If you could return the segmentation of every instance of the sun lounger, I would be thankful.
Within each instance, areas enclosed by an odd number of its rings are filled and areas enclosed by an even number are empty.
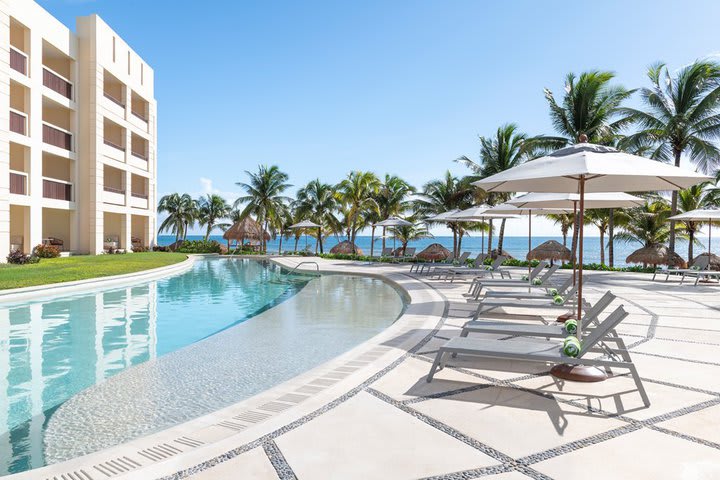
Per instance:
[[[533,288],[544,288],[550,285],[552,275],[561,267],[558,264],[551,266],[547,271],[543,272],[542,271],[548,263],[542,262],[536,267],[531,272],[528,280],[509,279],[490,280],[482,278],[478,278],[474,279],[469,292],[470,297],[467,301],[478,301],[482,292],[484,287],[520,287],[532,289]]]
[[[697,272],[708,271],[710,264],[708,256],[701,256],[688,268],[684,269],[667,267],[656,269],[651,280],[655,281],[657,275],[665,274],[665,278],[664,280],[666,283],[671,275],[681,276],[681,286],[684,281],[686,275],[691,276],[696,276]]]
[[[509,270],[501,270],[500,268],[506,257],[502,256],[498,256],[491,265],[484,267],[459,267],[449,268],[442,272],[445,276],[445,280],[449,280],[452,284],[456,278],[462,277],[470,275],[477,278],[489,276],[493,279],[495,274],[499,274],[501,278],[512,278]]]
[[[534,291],[529,292],[524,288],[509,292],[492,290],[485,293],[484,298],[501,298],[524,299],[551,299],[553,296],[549,296],[549,292],[553,287],[549,285],[541,285],[540,287],[544,291]],[[573,277],[569,275],[565,282],[556,288],[558,295],[565,296],[573,284]]]
[[[715,279],[720,280],[720,271],[704,270],[689,270],[681,272],[683,273],[681,278],[680,285],[684,283],[686,277],[696,278],[694,284],[696,287],[701,280],[706,280]]]
[[[464,265],[468,258],[469,258],[470,252],[464,252],[456,259],[449,259],[444,262],[427,262],[420,265],[419,272],[420,274],[433,275],[433,271],[434,272],[448,268],[452,268],[458,265]],[[418,272],[417,268],[415,272]]]
[[[530,285],[532,280],[549,264],[545,261],[541,261],[538,265],[531,270],[529,276],[529,280],[507,279],[497,279],[489,280],[480,276],[475,277],[472,282],[467,293],[464,295],[472,297],[476,297],[481,289],[481,284],[484,283],[490,284],[495,283],[498,285],[521,285],[526,286]]]
[[[547,297],[536,299],[530,299],[520,300],[512,298],[493,298],[483,297],[480,302],[472,319],[478,319],[482,314],[494,309],[506,307],[523,308],[546,308],[550,309],[561,308],[566,308],[577,305],[577,285],[574,285],[563,298],[565,300],[561,303],[554,303],[553,298]]]
[[[415,257],[416,248],[414,247],[409,247],[405,249],[402,259],[403,261],[408,260],[414,259]]]
[[[565,355],[561,341],[555,340],[526,339],[520,340],[494,340],[465,337],[453,338],[440,347],[426,379],[429,384],[437,371],[444,368],[449,357],[454,354],[490,359],[511,360],[549,364],[566,364],[598,367],[603,368],[622,368],[630,371],[645,406],[649,406],[650,402],[636,368],[622,339],[608,336],[628,314],[621,305],[609,317],[590,332],[584,339],[577,357],[572,357]],[[588,358],[588,353],[602,353],[602,357]]]

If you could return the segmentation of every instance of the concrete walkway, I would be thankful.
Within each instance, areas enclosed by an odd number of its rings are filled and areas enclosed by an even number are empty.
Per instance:
[[[379,369],[343,396],[336,398],[319,411],[263,437],[253,448],[237,449],[220,458],[196,466],[190,478],[198,480],[225,478],[292,479],[465,479],[483,477],[500,480],[531,478],[604,478],[703,479],[720,478],[720,300],[718,285],[696,287],[650,281],[646,275],[590,272],[586,297],[592,302],[610,288],[631,314],[618,330],[629,345],[653,405],[645,409],[631,379],[623,371],[601,383],[586,384],[559,381],[548,374],[547,367],[517,362],[455,360],[429,384],[424,381],[438,345],[459,334],[459,328],[475,308],[464,299],[467,284],[420,279],[444,298],[445,308],[436,328],[389,365]],[[336,261],[320,261],[324,271],[367,271],[369,267]],[[371,266],[377,274],[406,274],[408,266]],[[556,310],[532,312],[554,318]],[[187,469],[168,478],[187,477]]]

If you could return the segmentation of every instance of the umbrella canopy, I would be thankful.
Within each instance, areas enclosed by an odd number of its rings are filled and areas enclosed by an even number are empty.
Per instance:
[[[375,224],[375,226],[386,227],[408,226],[412,226],[413,223],[400,218],[391,216],[385,220],[379,222]]]
[[[584,189],[585,193],[598,192],[659,191],[681,190],[711,178],[693,171],[619,151],[614,148],[586,143],[578,143],[478,181],[472,183],[489,192],[557,192],[580,193],[579,179],[584,178]]]
[[[658,244],[638,249],[629,255],[626,259],[626,263],[641,263],[645,265],[665,265],[682,268],[687,268],[687,263],[678,254],[670,252],[669,247],[661,244]]]
[[[514,215],[495,213],[490,212],[491,206],[478,206],[459,211],[447,216],[447,218],[453,221],[471,222],[474,221],[482,221],[493,218],[515,218]]]
[[[455,209],[445,212],[441,213],[437,215],[426,218],[425,221],[430,222],[451,222],[458,221],[451,218],[451,216],[459,211],[459,209]]]
[[[527,260],[551,260],[555,261],[560,260],[565,261],[569,261],[572,255],[570,250],[555,240],[549,240],[529,251],[526,257]]]
[[[531,208],[561,208],[572,209],[579,203],[580,197],[578,193],[529,193],[509,200],[506,203],[520,207]],[[595,193],[586,193],[585,200],[585,209],[618,208],[629,208],[641,206],[645,205],[645,199],[620,192],[597,192]]]
[[[711,253],[712,233],[712,223],[715,222],[720,221],[720,209],[696,209],[668,218],[671,220],[684,220],[707,221],[709,225],[708,252]]]
[[[438,243],[433,243],[415,256],[419,259],[426,261],[436,261],[445,260],[451,257],[452,253],[445,247]]]
[[[286,228],[293,229],[314,228],[318,228],[322,226],[320,225],[319,225],[309,220],[304,220],[300,222],[295,224],[288,227]]]
[[[363,251],[351,242],[346,240],[344,240],[331,248],[330,253],[333,254],[350,254],[363,255]]]
[[[265,241],[271,238],[268,232],[264,231],[257,222],[248,216],[232,225],[229,229],[224,232],[223,237],[224,239],[229,241],[233,240],[238,241],[250,240],[257,241],[262,241],[264,235]]]

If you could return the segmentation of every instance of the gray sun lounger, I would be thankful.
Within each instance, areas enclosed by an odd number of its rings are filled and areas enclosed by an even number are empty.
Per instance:
[[[561,342],[557,339],[548,341],[539,339],[507,340],[494,340],[465,337],[453,338],[440,347],[426,379],[429,384],[437,371],[445,367],[449,358],[454,354],[490,359],[511,360],[549,364],[565,364],[591,366],[606,368],[622,368],[630,371],[645,406],[649,406],[650,402],[637,370],[623,341],[618,337],[607,336],[628,315],[623,306],[619,306],[608,318],[590,332],[583,340],[581,349],[578,357],[570,357],[563,354]],[[602,357],[587,358],[587,353],[602,353]]]
[[[475,288],[471,293],[471,298],[467,300],[470,302],[479,300],[484,287],[520,287],[529,289],[546,288],[551,285],[551,278],[560,266],[557,263],[541,274],[539,274],[540,270],[535,275],[531,275],[529,280],[489,280],[481,279],[477,280]],[[540,281],[538,285],[533,284],[534,281],[539,278]],[[531,272],[531,273],[535,273],[539,266]]]
[[[709,267],[709,257],[703,256],[696,260],[692,265],[693,268],[671,268],[669,267],[659,268],[655,270],[653,275],[652,280],[655,281],[657,275],[665,274],[664,282],[667,282],[672,274],[676,276],[680,275],[683,277],[681,280],[681,285],[684,278],[685,274],[690,273],[695,273],[699,271],[706,271]]]
[[[564,297],[565,301],[561,304],[555,304],[550,297],[544,297],[537,299],[519,299],[509,298],[482,298],[472,319],[476,319],[482,316],[482,314],[497,308],[507,307],[518,308],[545,308],[552,309],[573,307],[577,305],[577,285],[574,285],[567,293]],[[587,306],[586,301],[583,306]]]
[[[548,291],[553,287],[547,285],[542,285],[540,286],[545,292],[529,292],[524,288],[509,292],[503,291],[498,291],[494,290],[485,292],[484,298],[502,298],[525,299],[549,299]],[[565,282],[557,287],[558,295],[565,296],[573,284],[573,277],[569,275]]]
[[[459,265],[465,264],[470,255],[470,252],[464,252],[456,259],[452,259],[446,263],[433,262],[422,264],[425,265],[419,269],[421,274],[427,269],[426,275],[430,275],[431,276],[437,274],[438,271],[444,270],[450,268],[456,268],[456,263]]]
[[[529,286],[534,278],[541,273],[548,264],[546,261],[541,261],[538,265],[531,270],[529,276],[529,280],[513,279],[495,279],[491,280],[479,276],[474,278],[466,294],[466,296],[477,298],[481,290],[483,284],[487,285],[504,286],[502,285],[513,286]]]
[[[423,273],[425,269],[428,269],[428,273],[434,267],[453,267],[454,265],[455,259],[451,257],[443,261],[433,262],[421,262],[415,263],[410,266],[410,274],[414,271],[419,274]],[[469,257],[470,253],[468,252],[463,252],[458,259],[459,262],[461,258],[465,261]]]
[[[464,267],[456,267],[447,269],[443,272],[445,276],[445,281],[450,280],[451,284],[456,278],[471,275],[476,278],[487,277],[488,275],[492,278],[494,278],[495,274],[499,274],[501,278],[505,278],[512,279],[511,274],[509,270],[503,270],[500,268],[506,257],[502,256],[498,256],[488,268]]]

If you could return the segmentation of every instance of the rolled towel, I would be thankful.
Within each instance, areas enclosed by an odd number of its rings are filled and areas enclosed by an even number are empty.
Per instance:
[[[581,350],[581,342],[577,337],[573,336],[567,336],[563,343],[562,351],[566,356],[574,358],[578,356]]]
[[[543,282],[542,281],[540,278],[534,278],[532,282],[533,285],[537,286],[542,285]]]
[[[565,301],[565,299],[560,295],[555,295],[553,298],[553,303],[556,305],[563,305]]]
[[[528,281],[529,279],[528,275],[523,275],[521,278],[522,281]]]
[[[573,335],[577,334],[578,327],[577,320],[573,319],[568,319],[564,324],[564,328],[568,334]]]
[[[559,294],[558,290],[555,288],[551,288],[550,290],[549,288],[548,294],[553,297],[558,296]]]
[[[485,270],[489,271],[493,271],[494,270],[492,266],[487,266],[486,265]]]

